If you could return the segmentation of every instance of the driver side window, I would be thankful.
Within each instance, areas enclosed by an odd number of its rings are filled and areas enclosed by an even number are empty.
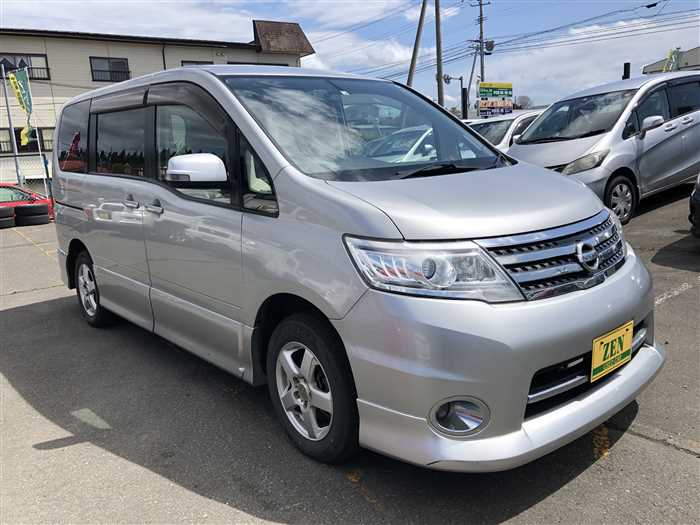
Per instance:
[[[218,131],[193,109],[186,105],[172,105],[156,106],[156,137],[158,172],[158,179],[189,197],[226,204],[232,204],[232,186],[229,167],[227,163],[228,142],[225,135]],[[200,154],[211,154],[209,158]]]
[[[650,116],[662,116],[665,121],[669,120],[670,114],[668,102],[665,89],[659,89],[649,95],[642,101],[637,109],[638,121],[641,126],[644,121],[644,119]]]

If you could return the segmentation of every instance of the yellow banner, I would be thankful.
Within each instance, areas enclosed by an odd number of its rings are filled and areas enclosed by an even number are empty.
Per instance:
[[[481,82],[479,85],[480,88],[484,88],[505,89],[512,89],[512,83],[508,82]]]

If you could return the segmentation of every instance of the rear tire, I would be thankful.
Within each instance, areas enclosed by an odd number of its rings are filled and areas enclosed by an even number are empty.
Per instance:
[[[76,285],[77,296],[82,316],[91,326],[99,328],[105,327],[113,324],[116,319],[115,315],[103,308],[100,303],[99,289],[94,272],[93,263],[88,253],[84,251],[77,256],[74,268],[74,281]]]
[[[48,204],[42,203],[38,203],[36,204],[32,204],[20,205],[15,207],[15,216],[27,216],[48,215],[49,211]]]
[[[324,321],[308,313],[293,315],[283,320],[275,329],[270,340],[267,357],[268,386],[273,406],[279,420],[292,442],[306,455],[324,463],[340,463],[352,457],[359,449],[358,439],[359,423],[354,382],[344,347],[337,335]]]
[[[50,218],[48,214],[42,215],[32,215],[28,216],[18,215],[15,217],[16,225],[19,226],[24,226],[39,225],[46,224],[50,222]]]
[[[615,212],[622,224],[627,224],[631,218],[635,215],[637,208],[639,199],[637,189],[632,180],[626,176],[619,175],[612,178],[607,185],[604,200],[606,206]]]
[[[0,218],[0,229],[10,228],[15,226],[15,218],[13,217],[6,217],[4,218]]]

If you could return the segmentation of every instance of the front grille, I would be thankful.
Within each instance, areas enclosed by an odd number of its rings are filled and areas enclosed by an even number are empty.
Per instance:
[[[561,405],[592,388],[604,384],[614,373],[608,375],[598,380],[594,383],[590,383],[590,376],[592,355],[590,351],[572,359],[541,369],[534,374],[529,390],[525,415],[525,419],[529,418]],[[647,323],[645,319],[634,327],[632,347],[632,360],[648,338]],[[627,363],[616,370],[621,370]]]
[[[595,286],[617,271],[624,263],[623,241],[606,209],[594,216],[583,221],[562,227],[531,233],[495,238],[483,239],[476,241],[489,252],[506,270],[528,300],[541,299]],[[593,261],[586,261],[584,256],[597,257],[598,265],[594,268]],[[583,254],[585,248],[587,253]]]

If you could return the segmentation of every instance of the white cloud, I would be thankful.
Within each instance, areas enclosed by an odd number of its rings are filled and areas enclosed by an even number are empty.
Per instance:
[[[528,95],[538,104],[545,104],[582,89],[621,79],[623,62],[632,62],[632,76],[641,75],[641,70],[644,65],[658,60],[666,56],[669,49],[679,46],[685,49],[697,46],[700,39],[697,26],[675,31],[660,31],[655,33],[597,42],[587,42],[571,46],[556,47],[492,55],[486,59],[486,80],[513,82],[515,96]],[[588,30],[622,26],[617,23],[603,26],[598,25],[571,31],[571,35],[583,33]]]
[[[314,45],[317,54],[303,59],[303,66],[308,67],[315,67],[327,69],[342,69],[346,70],[361,67],[370,67],[397,61],[410,61],[412,50],[412,45],[404,45],[393,39],[381,40],[367,40],[354,33],[346,33],[327,40],[321,41]],[[308,35],[311,40],[318,40],[325,34],[312,32]],[[429,52],[431,49],[423,49],[422,52]]]
[[[403,15],[406,20],[417,22],[419,18],[421,9],[421,2],[403,11]],[[441,17],[441,21],[444,21],[460,13],[461,5],[456,5],[458,6],[441,7],[440,11]],[[428,3],[426,10],[426,19],[430,16],[432,19],[435,12],[435,7],[434,3]]]
[[[0,0],[0,25],[4,27],[28,28],[136,35],[243,41],[252,41],[252,13],[236,3],[232,6],[217,2],[171,1],[142,1],[126,0],[116,1],[106,0],[94,1],[40,0],[22,1]]]
[[[411,4],[410,0],[388,0],[384,1],[366,0],[360,3],[356,2],[320,0],[290,0],[286,2],[289,14],[294,18],[309,18],[314,20],[323,28],[339,28],[344,29],[355,24],[368,23],[392,13],[401,14],[402,8],[409,9]]]

